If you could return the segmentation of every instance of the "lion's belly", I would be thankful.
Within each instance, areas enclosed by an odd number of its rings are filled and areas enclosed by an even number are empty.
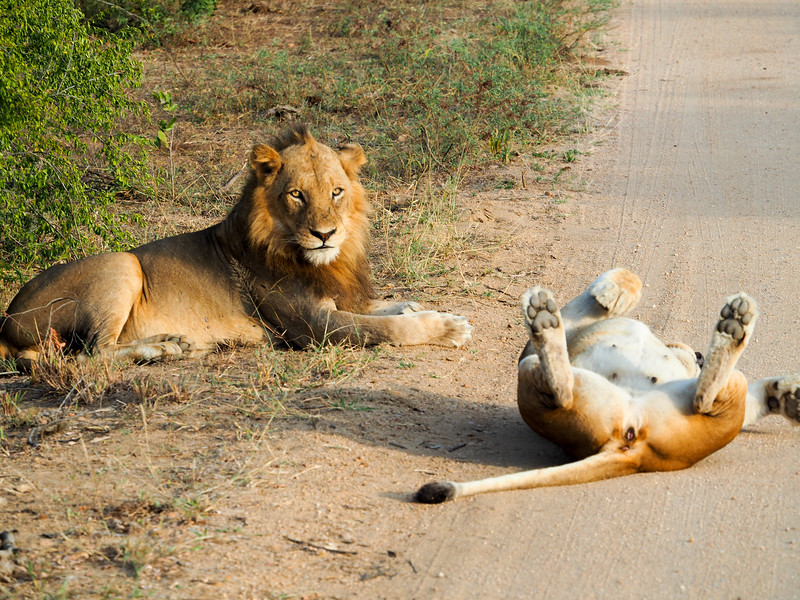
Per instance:
[[[571,339],[569,345],[570,361],[573,365],[599,374],[618,386],[632,390],[649,390],[655,385],[686,378],[690,376],[685,366],[668,347],[655,337],[645,324],[631,319],[621,318],[602,321],[580,331]]]
[[[144,279],[142,294],[135,304],[119,339],[123,343],[162,334],[178,334],[188,337],[197,345],[205,346],[234,341],[250,342],[266,340],[265,330],[253,316],[255,309],[249,309],[240,289],[233,279],[230,268],[204,237],[205,231],[160,240],[133,250],[140,262]]]
[[[267,339],[266,330],[256,321],[240,310],[234,310],[235,304],[224,307],[212,303],[202,305],[186,303],[181,298],[168,302],[149,302],[135,307],[119,338],[119,344],[162,334],[179,334],[189,339],[200,348],[206,348],[222,343],[263,341]]]

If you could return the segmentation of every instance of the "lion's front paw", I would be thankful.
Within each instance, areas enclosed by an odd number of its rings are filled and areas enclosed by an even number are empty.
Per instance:
[[[766,387],[767,394],[766,401],[770,414],[779,414],[785,417],[795,426],[800,425],[800,375],[782,377],[771,383]]]
[[[423,311],[424,307],[418,303],[411,301],[406,302],[397,303],[396,308],[397,312],[394,314],[402,315],[407,314],[411,314],[417,312]]]
[[[460,316],[447,313],[438,313],[441,318],[441,322],[443,329],[442,334],[431,342],[432,343],[448,347],[460,347],[466,343],[471,339],[473,327],[465,316]]]
[[[589,286],[589,292],[596,302],[608,312],[609,316],[622,316],[638,304],[641,296],[642,283],[638,276],[625,268],[616,268],[601,275]]]
[[[558,306],[555,300],[554,294],[549,290],[537,286],[526,291],[522,297],[522,307],[523,317],[531,335],[535,337],[541,336],[545,330],[558,328],[561,324]]]

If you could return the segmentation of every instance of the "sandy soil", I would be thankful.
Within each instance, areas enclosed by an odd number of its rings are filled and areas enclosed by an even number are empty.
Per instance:
[[[295,403],[308,417],[276,421],[244,415],[235,401],[200,388],[183,403],[123,409],[107,433],[85,428],[22,455],[0,458],[0,529],[17,528],[17,544],[29,559],[47,555],[50,573],[71,577],[67,589],[74,597],[148,595],[158,598],[725,598],[795,598],[800,585],[800,434],[778,418],[767,420],[703,462],[684,472],[641,475],[587,485],[476,497],[435,507],[408,503],[408,494],[432,478],[468,479],[564,462],[565,455],[527,430],[515,409],[515,359],[525,340],[516,308],[520,294],[533,283],[548,285],[562,300],[573,296],[601,271],[620,264],[636,271],[648,285],[637,315],[662,335],[704,349],[723,297],[743,288],[760,301],[763,317],[739,367],[752,377],[796,371],[800,307],[796,281],[800,207],[793,184],[795,158],[800,152],[796,118],[800,85],[800,5],[767,0],[760,2],[635,0],[618,9],[607,64],[629,74],[613,81],[618,108],[599,116],[593,136],[580,141],[581,158],[557,187],[534,185],[526,161],[492,171],[464,193],[465,223],[481,240],[494,240],[492,250],[459,256],[460,285],[440,295],[439,308],[468,315],[476,327],[473,344],[456,352],[431,348],[386,349],[353,380],[311,391]],[[213,356],[203,363],[201,379],[241,378],[258,366],[248,349]],[[201,491],[202,507],[163,507],[150,500],[188,482]],[[175,363],[143,368],[142,373],[179,381],[192,368]],[[122,538],[128,553],[145,557],[137,579],[123,571],[138,563],[118,554]],[[513,189],[497,190],[491,181],[515,180]]]

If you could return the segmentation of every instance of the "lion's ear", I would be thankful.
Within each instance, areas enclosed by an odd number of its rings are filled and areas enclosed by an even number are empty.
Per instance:
[[[364,152],[360,145],[355,143],[341,145],[337,150],[340,160],[344,169],[348,176],[352,178],[356,176],[363,165],[368,163]]]
[[[252,150],[250,156],[250,164],[258,179],[259,183],[263,183],[267,180],[272,178],[276,175],[282,164],[281,156],[277,151],[270,147],[262,144],[258,144]]]

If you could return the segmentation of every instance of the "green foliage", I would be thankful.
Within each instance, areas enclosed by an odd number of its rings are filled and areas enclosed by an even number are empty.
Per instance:
[[[101,33],[86,25],[70,0],[0,0],[0,279],[20,278],[33,267],[106,249],[116,249],[130,242],[124,219],[114,209],[115,193],[146,180],[141,139],[119,132],[118,117],[144,108],[128,99],[126,90],[140,83],[140,66],[130,58],[132,43],[122,37]]]
[[[168,120],[159,120],[157,135],[155,139],[155,143],[156,147],[169,147],[170,145],[167,134],[172,132],[177,119],[178,118],[174,116]],[[172,100],[171,92],[157,90],[152,93],[154,99],[158,101],[162,109],[170,114],[175,112],[179,106]]]
[[[92,24],[110,31],[119,31],[128,27],[138,29],[147,39],[159,43],[165,38],[180,32],[184,26],[194,24],[212,13],[217,8],[218,0],[112,0],[75,0],[75,4]]]
[[[370,175],[411,178],[426,172],[451,172],[461,164],[474,164],[488,156],[508,161],[517,150],[546,140],[572,124],[581,107],[569,93],[552,93],[570,84],[568,70],[561,67],[584,34],[602,25],[613,0],[544,0],[520,2],[494,0],[482,12],[466,11],[457,15],[444,3],[352,3],[338,18],[309,33],[295,46],[264,47],[247,66],[220,74],[214,85],[196,86],[187,102],[196,105],[196,112],[266,115],[276,107],[289,106],[298,110],[317,132],[349,133],[371,148]],[[234,92],[252,90],[249,96]]]
[[[492,131],[489,142],[489,147],[492,154],[502,159],[503,162],[508,162],[511,157],[511,131],[507,129],[502,131],[496,129]]]

